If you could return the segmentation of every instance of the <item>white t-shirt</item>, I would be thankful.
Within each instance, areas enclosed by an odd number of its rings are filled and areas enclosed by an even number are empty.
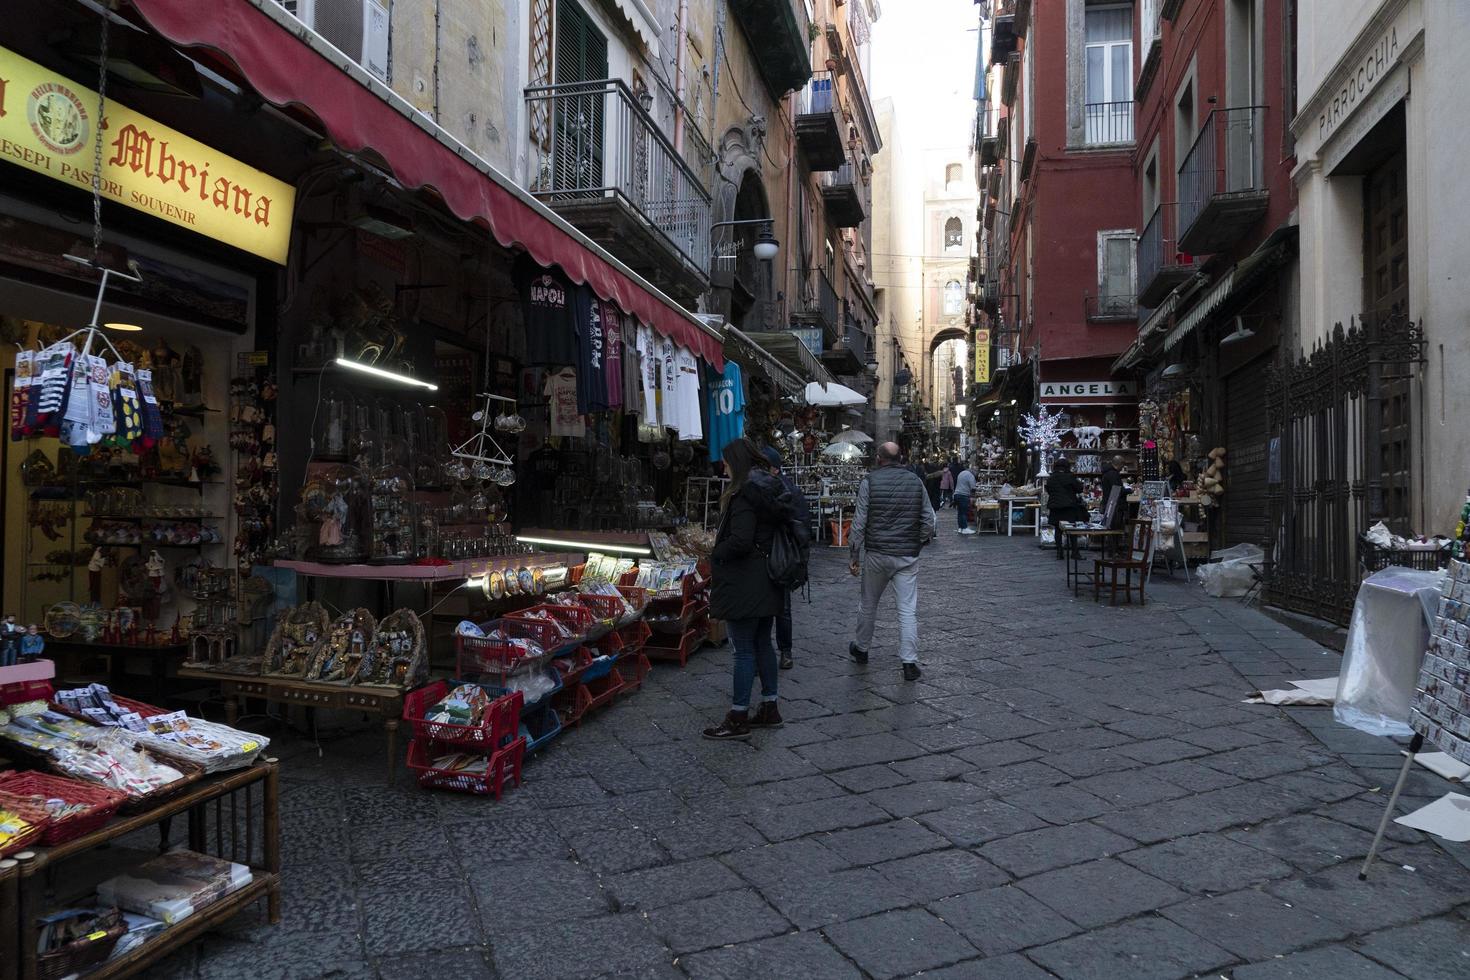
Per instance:
[[[674,357],[676,382],[673,399],[676,405],[676,427],[681,440],[698,440],[703,438],[703,432],[700,406],[699,361],[688,348],[678,347]]]
[[[657,396],[662,375],[654,332],[647,325],[639,324],[636,330],[636,348],[639,364],[639,388],[641,395],[639,402],[640,421],[652,425],[658,422],[658,401]]]
[[[578,413],[576,373],[570,367],[547,375],[542,393],[549,399],[550,408],[549,431],[552,436],[585,437],[585,426],[582,416]]]
[[[657,346],[660,376],[659,424],[666,428],[679,429],[679,409],[676,398],[678,379],[678,373],[675,355],[676,345],[669,338],[658,336]]]

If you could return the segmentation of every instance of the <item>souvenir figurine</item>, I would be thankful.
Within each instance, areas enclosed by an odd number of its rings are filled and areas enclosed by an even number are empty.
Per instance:
[[[108,562],[101,547],[94,549],[87,564],[90,600],[94,603],[101,603],[101,572]]]
[[[45,642],[37,624],[33,623],[27,627],[25,636],[21,638],[19,648],[20,656],[29,659],[39,658],[44,652]]]
[[[6,615],[0,622],[0,667],[7,666],[14,666],[17,661],[24,635],[24,631],[16,621],[14,615]]]

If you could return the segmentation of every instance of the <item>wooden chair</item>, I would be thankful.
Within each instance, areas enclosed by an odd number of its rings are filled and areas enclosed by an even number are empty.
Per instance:
[[[1094,601],[1098,601],[1104,572],[1109,572],[1111,589],[1111,604],[1116,606],[1120,572],[1124,574],[1124,597],[1130,604],[1133,587],[1132,575],[1135,571],[1140,575],[1137,587],[1140,605],[1146,605],[1145,588],[1147,574],[1151,560],[1153,525],[1152,520],[1129,520],[1127,524],[1127,550],[1119,555],[1095,560],[1093,577]]]

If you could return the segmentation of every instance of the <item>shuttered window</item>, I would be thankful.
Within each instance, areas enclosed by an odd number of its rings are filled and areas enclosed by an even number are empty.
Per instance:
[[[605,96],[600,90],[593,94],[566,94],[564,89],[554,101],[555,130],[554,167],[555,191],[597,190],[603,183]],[[558,87],[608,78],[607,40],[575,0],[558,0],[556,10],[554,79]]]

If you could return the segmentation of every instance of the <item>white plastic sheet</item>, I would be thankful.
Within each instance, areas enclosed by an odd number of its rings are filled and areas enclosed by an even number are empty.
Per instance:
[[[1258,546],[1251,544],[1240,544],[1216,553],[1215,557],[1220,559],[1198,567],[1197,574],[1207,594],[1217,597],[1239,597],[1245,595],[1256,579],[1251,564],[1260,565],[1264,560],[1264,551]]]
[[[1406,736],[1413,734],[1407,723],[1421,661],[1428,642],[1443,572],[1420,571],[1391,566],[1364,579],[1356,599],[1344,653],[1333,716],[1339,722],[1375,735]]]

